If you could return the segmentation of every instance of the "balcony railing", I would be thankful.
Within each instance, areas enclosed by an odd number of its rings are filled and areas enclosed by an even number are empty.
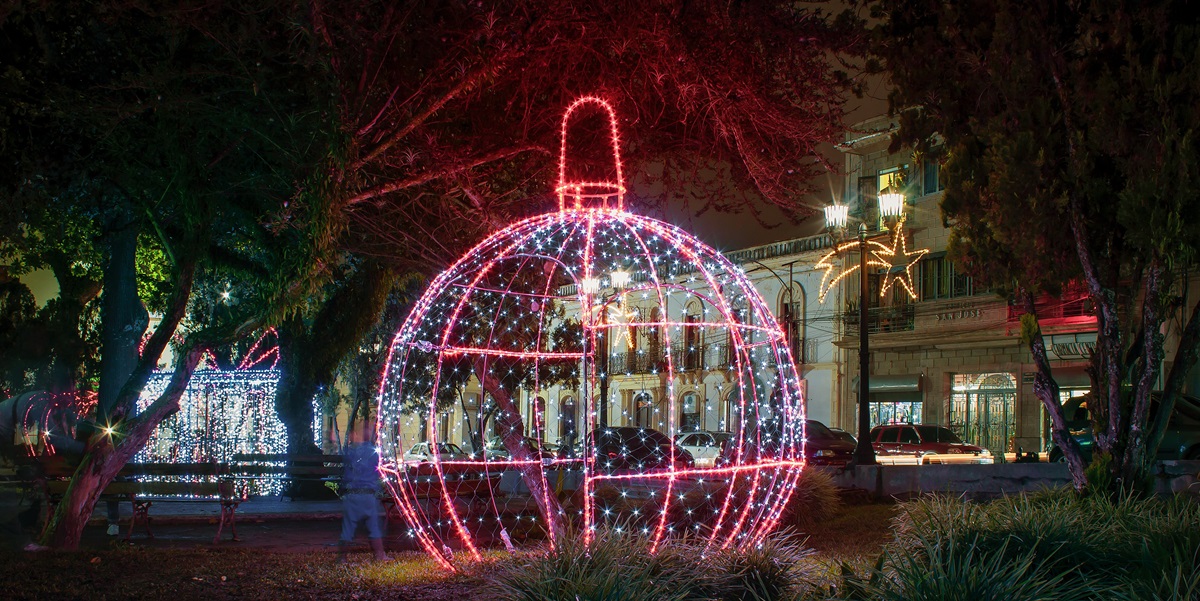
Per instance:
[[[1043,323],[1053,323],[1059,320],[1073,320],[1077,318],[1094,318],[1094,310],[1090,296],[1083,284],[1073,282],[1064,287],[1061,295],[1056,297],[1048,294],[1041,294],[1035,300],[1035,309],[1039,321]],[[1024,303],[1010,302],[1008,309],[1008,322],[1017,322],[1025,311]]]
[[[724,369],[729,366],[728,344],[724,343],[715,343],[704,345],[673,345],[671,351],[671,363],[675,371],[690,371],[704,369],[711,370]],[[639,374],[660,373],[667,370],[666,358],[657,353],[632,351],[612,354],[609,360],[609,372],[615,374]]]
[[[868,308],[867,325],[869,333],[884,333],[914,330],[915,322],[915,307],[912,303],[898,306],[878,307]],[[859,318],[857,309],[848,304],[848,309],[842,316],[848,330],[854,332],[858,332]]]

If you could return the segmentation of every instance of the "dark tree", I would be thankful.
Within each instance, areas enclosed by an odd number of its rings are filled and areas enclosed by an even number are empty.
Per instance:
[[[166,416],[174,412],[197,362],[208,351],[282,320],[322,285],[336,259],[330,248],[341,229],[325,188],[337,149],[330,74],[290,3],[265,0],[231,7],[199,1],[159,8],[152,3],[37,2],[13,7],[0,22],[4,76],[12,83],[0,99],[6,121],[4,153],[17,170],[4,186],[32,215],[39,197],[63,215],[91,212],[100,228],[95,244],[102,262],[105,300],[104,318],[135,329],[144,294],[163,319],[130,362],[127,327],[105,328],[104,354],[124,355],[123,362],[102,371],[100,388],[108,393],[99,415],[111,429],[95,428],[70,487],[46,529],[44,543],[73,548],[100,492]],[[165,393],[139,414],[135,401],[185,316],[191,326],[179,348],[173,377]],[[231,284],[239,303],[213,311],[218,292]],[[163,260],[153,269],[138,270],[138,256],[158,252]],[[20,231],[5,230],[6,240],[19,240]]]
[[[1112,1],[1031,3],[979,1],[948,2],[913,0],[873,4],[883,21],[876,31],[876,52],[893,80],[892,110],[901,117],[901,130],[895,142],[945,158],[946,195],[941,208],[953,231],[950,248],[957,261],[984,282],[1014,290],[1015,300],[1028,310],[1022,327],[1038,368],[1034,388],[1051,418],[1053,439],[1064,450],[1077,489],[1088,484],[1078,446],[1068,432],[1032,298],[1041,291],[1056,292],[1072,280],[1084,284],[1094,308],[1099,338],[1090,369],[1099,473],[1124,487],[1142,487],[1185,377],[1195,363],[1200,331],[1200,305],[1185,292],[1200,247],[1197,128],[1200,99],[1199,33],[1190,3],[1167,1],[1131,4]],[[1159,380],[1166,350],[1175,351],[1155,419],[1150,420],[1151,388]],[[1163,323],[1176,317],[1185,324],[1175,349],[1164,349]]]

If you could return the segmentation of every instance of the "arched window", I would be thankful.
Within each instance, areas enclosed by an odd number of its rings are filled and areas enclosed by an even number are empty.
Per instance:
[[[680,403],[679,432],[691,432],[701,429],[701,405],[699,397],[695,392],[688,392],[683,394]]]
[[[576,403],[574,397],[568,396],[560,399],[559,410],[559,440],[577,437],[578,433],[576,423]]]
[[[742,421],[742,411],[736,390],[728,394],[725,398],[725,413],[722,428],[724,431],[735,432],[740,428]]]
[[[809,363],[817,360],[806,336],[806,296],[804,287],[793,281],[791,287],[781,291],[779,302],[780,309],[778,314],[786,335],[790,351],[796,364]]]

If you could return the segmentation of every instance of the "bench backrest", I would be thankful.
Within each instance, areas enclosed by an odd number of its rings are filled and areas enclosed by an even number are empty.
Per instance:
[[[140,482],[114,481],[104,488],[103,495],[163,496],[226,497],[233,495],[231,483],[205,482]],[[61,496],[65,493],[70,484],[68,480],[53,480],[46,483],[46,492],[52,496]]]

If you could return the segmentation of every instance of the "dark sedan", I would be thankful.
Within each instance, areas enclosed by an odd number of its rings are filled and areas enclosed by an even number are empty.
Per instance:
[[[804,446],[804,454],[808,465],[813,466],[844,468],[852,461],[855,445],[840,438],[821,422],[814,420],[806,420],[806,442]],[[749,439],[744,441],[740,460],[743,464],[756,462],[761,457],[767,460],[773,460],[778,457],[778,435],[764,436],[767,443],[756,445]],[[723,467],[733,464],[738,457],[737,438],[733,437],[725,445],[716,462],[716,467]]]
[[[696,464],[690,453],[674,444],[671,439],[664,434],[654,429],[633,427],[610,427],[593,430],[588,437],[592,444],[592,457],[597,467],[606,471],[625,470],[646,471],[671,468],[673,462],[675,468],[691,468]]]
[[[1159,460],[1200,460],[1200,404],[1200,399],[1187,395],[1180,395],[1176,402],[1176,406],[1155,456]],[[1079,442],[1085,463],[1090,463],[1094,444],[1093,431],[1085,400],[1076,400],[1064,406],[1064,410],[1069,418],[1067,425],[1072,436]],[[1054,462],[1066,461],[1061,450],[1052,440],[1049,450],[1049,461]],[[1151,415],[1157,414],[1159,392],[1153,392],[1152,397]]]

